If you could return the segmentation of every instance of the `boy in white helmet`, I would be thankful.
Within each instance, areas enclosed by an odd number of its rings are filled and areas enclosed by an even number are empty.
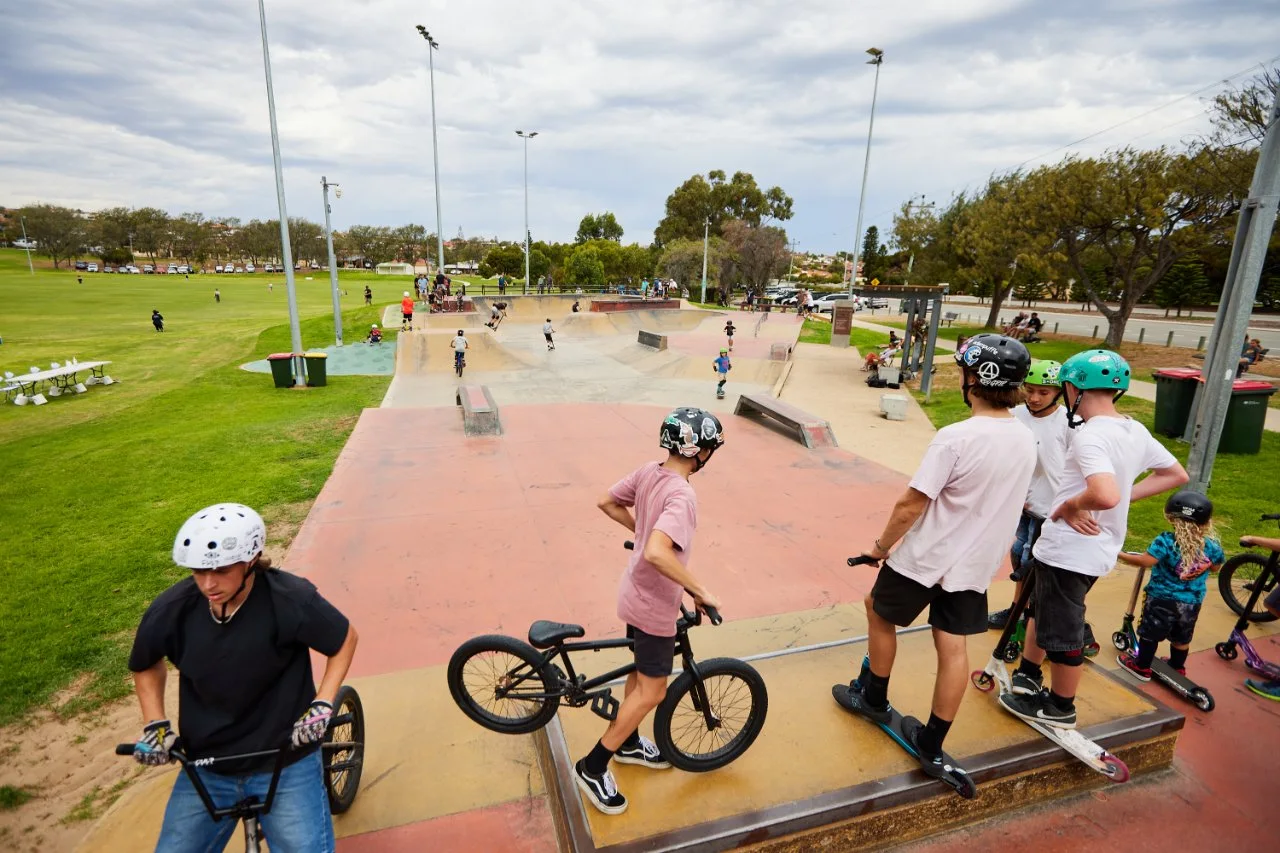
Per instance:
[[[350,665],[358,639],[354,628],[306,579],[272,568],[262,553],[266,530],[259,513],[242,504],[219,504],[197,512],[179,530],[173,548],[174,562],[193,573],[166,590],[150,604],[137,630],[129,661],[145,725],[133,755],[141,765],[167,765],[177,734],[165,711],[166,659],[179,671],[179,715],[185,751],[192,759],[242,755],[289,746],[271,812],[261,815],[263,830],[275,851],[333,851],[335,843],[319,748],[333,713],[333,702]],[[186,774],[179,773],[170,796],[157,845],[159,851],[222,850],[236,829],[236,822],[212,820]],[[196,768],[215,803],[233,802],[247,795],[266,796],[276,758],[269,756]],[[310,650],[328,657],[320,687],[313,685]]]

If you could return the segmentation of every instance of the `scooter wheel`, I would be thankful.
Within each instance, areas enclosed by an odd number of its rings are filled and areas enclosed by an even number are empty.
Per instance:
[[[983,692],[990,692],[994,689],[995,683],[995,679],[983,670],[976,670],[971,673],[971,680],[975,688]]]
[[[1002,655],[1002,659],[1007,663],[1012,663],[1018,660],[1021,654],[1021,644],[1015,641],[1011,641],[1006,647]]]
[[[1130,772],[1128,767],[1122,760],[1115,756],[1107,754],[1103,758],[1103,763],[1105,767],[1105,773],[1112,782],[1117,783],[1123,783],[1128,781],[1130,777]]]
[[[1127,650],[1129,645],[1127,635],[1123,632],[1118,631],[1112,634],[1112,640],[1114,647],[1118,650],[1123,651]]]
[[[1201,711],[1208,712],[1212,711],[1215,707],[1215,703],[1212,697],[1206,689],[1199,687],[1191,691],[1190,696],[1191,700]]]
[[[1214,648],[1219,657],[1229,661],[1238,658],[1238,651],[1236,647],[1233,643],[1223,642],[1219,642]]]

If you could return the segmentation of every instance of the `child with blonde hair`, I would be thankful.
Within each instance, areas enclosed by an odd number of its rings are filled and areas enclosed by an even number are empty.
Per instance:
[[[1212,523],[1213,504],[1205,497],[1187,489],[1170,496],[1165,507],[1165,515],[1173,529],[1159,534],[1142,554],[1121,552],[1118,558],[1125,563],[1151,569],[1138,635],[1139,641],[1137,651],[1122,653],[1117,659],[1124,670],[1144,683],[1151,679],[1151,664],[1160,641],[1169,640],[1171,649],[1168,661],[1173,669],[1184,675],[1189,646],[1205,594],[1208,572],[1219,570],[1225,558]]]

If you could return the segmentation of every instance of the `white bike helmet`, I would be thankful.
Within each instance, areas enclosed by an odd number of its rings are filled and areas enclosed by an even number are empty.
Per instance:
[[[174,542],[173,559],[178,566],[195,570],[210,570],[252,559],[263,551],[266,533],[264,521],[256,511],[242,504],[227,503],[210,506],[197,512],[182,525]]]

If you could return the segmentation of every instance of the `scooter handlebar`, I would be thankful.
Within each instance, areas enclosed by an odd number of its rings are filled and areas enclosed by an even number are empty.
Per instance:
[[[848,557],[847,562],[848,566],[853,567],[864,565],[869,565],[878,566],[881,560],[865,555],[858,555],[860,556]]]

